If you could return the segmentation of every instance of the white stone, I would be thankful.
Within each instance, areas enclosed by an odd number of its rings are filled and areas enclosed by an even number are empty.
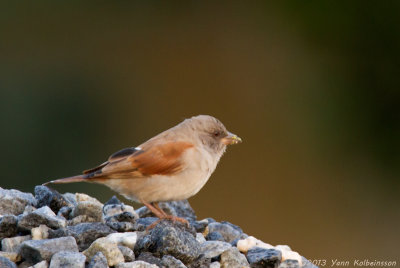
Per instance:
[[[292,251],[290,247],[287,245],[278,245],[274,247],[276,248],[275,249],[282,251]]]
[[[48,268],[49,265],[47,261],[42,261],[38,263],[36,263],[35,265],[28,267],[31,268]]]
[[[212,262],[209,267],[210,268],[220,268],[221,266],[221,264],[217,261],[213,262]]]
[[[32,228],[31,231],[32,239],[35,240],[47,239],[49,235],[48,231],[49,231],[50,228],[45,225],[41,225],[38,227]]]
[[[78,203],[81,202],[88,201],[96,203],[102,206],[103,206],[103,204],[95,198],[83,193],[77,193],[75,194],[76,200]]]
[[[82,252],[89,259],[90,259],[99,251],[101,251],[107,259],[108,265],[110,266],[114,266],[120,263],[124,263],[124,257],[117,245],[117,243],[113,243],[109,241],[106,237],[101,237],[103,238],[99,238],[93,242],[89,248]]]
[[[297,260],[301,268],[302,264],[302,258],[299,253],[294,251],[288,250],[280,250],[282,254],[282,261],[289,260]]]
[[[125,246],[133,250],[137,240],[137,233],[135,232],[127,232],[123,233],[114,233],[110,234],[106,237],[110,242],[115,243],[119,245]]]
[[[259,240],[252,236],[250,236],[245,239],[239,240],[237,243],[237,248],[238,248],[240,252],[247,253],[248,250],[254,247],[259,247],[267,249],[271,249],[275,248],[271,245],[263,242],[264,241]]]

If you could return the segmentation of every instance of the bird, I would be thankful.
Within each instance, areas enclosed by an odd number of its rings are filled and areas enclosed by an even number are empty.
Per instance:
[[[159,207],[158,202],[177,201],[187,199],[198,193],[208,180],[215,169],[220,159],[225,152],[228,145],[242,143],[241,138],[227,130],[225,126],[215,117],[207,115],[199,115],[186,119],[175,126],[159,134],[136,147],[125,148],[114,153],[103,163],[93,168],[86,170],[80,175],[53,180],[42,185],[81,182],[85,182],[103,184],[130,200],[144,204],[159,220],[166,219],[182,222],[188,224],[187,220],[173,215],[169,215]]]

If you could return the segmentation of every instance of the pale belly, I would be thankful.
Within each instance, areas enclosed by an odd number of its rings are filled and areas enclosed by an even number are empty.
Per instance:
[[[127,198],[137,202],[146,202],[173,201],[187,199],[197,193],[205,184],[208,180],[211,174],[207,173],[201,174],[198,172],[191,172],[185,171],[177,175],[170,176],[158,175],[146,178],[118,179],[111,179],[103,183],[115,191],[123,195]]]

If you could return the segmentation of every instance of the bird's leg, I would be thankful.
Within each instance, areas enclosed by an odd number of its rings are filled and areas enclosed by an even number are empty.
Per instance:
[[[147,227],[146,230],[149,230],[155,227],[161,220],[165,219],[170,220],[174,222],[178,221],[179,222],[186,224],[189,226],[189,222],[186,219],[171,215],[169,215],[160,208],[157,202],[154,202],[150,204],[148,203],[143,202],[144,205],[152,212],[156,215],[159,219]]]
[[[158,209],[153,205],[155,204],[154,202],[152,206],[152,204],[145,202],[142,201],[142,202],[156,217],[160,218],[160,219],[165,217],[166,215],[167,214],[163,211]],[[158,205],[157,206],[158,208]]]

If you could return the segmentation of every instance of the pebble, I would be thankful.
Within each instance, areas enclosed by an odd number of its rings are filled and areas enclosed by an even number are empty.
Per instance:
[[[257,247],[255,247],[248,250],[247,255],[247,260],[252,268],[273,267],[278,267],[281,261],[281,252],[275,249],[268,249]]]
[[[113,243],[117,243],[119,245],[125,246],[133,250],[136,243],[137,239],[138,236],[136,232],[127,232],[123,233],[113,233],[108,235],[107,238],[107,239]]]
[[[44,207],[42,206],[46,206],[50,207],[56,214],[62,207],[67,206],[73,206],[73,204],[72,204],[59,193],[55,190],[48,187],[47,186],[39,185],[40,186],[36,186],[34,190],[35,194],[35,198],[37,201],[37,208]]]
[[[161,260],[161,264],[163,267],[174,268],[186,268],[186,267],[181,261],[177,259],[172,256],[168,255],[164,255]]]
[[[75,217],[83,215],[94,220],[96,222],[102,222],[102,209],[103,205],[99,202],[89,201],[79,201],[72,211],[71,214],[72,217]]]
[[[32,263],[41,262],[39,261],[45,260],[50,261],[52,255],[62,250],[78,252],[78,247],[74,238],[70,236],[66,237],[58,238],[51,239],[37,240],[32,240],[26,241],[22,243],[19,251],[20,255],[26,260]]]
[[[49,238],[49,232],[50,228],[45,225],[41,225],[38,227],[32,228],[31,231],[32,239],[34,240],[38,240],[45,239]]]
[[[211,241],[225,241],[225,239],[220,232],[210,232],[210,234],[209,232],[205,238],[206,240]]]
[[[134,230],[139,231],[145,231],[147,227],[153,223],[158,220],[158,218],[152,217],[148,217],[144,218],[139,218],[135,223],[135,225]]]
[[[240,237],[243,232],[240,228],[230,223],[226,222],[220,222],[222,223],[216,222],[211,222],[207,227],[205,231],[206,238],[209,233],[217,232],[223,237],[224,241],[229,243]],[[216,234],[213,236],[216,237]]]
[[[87,201],[93,202],[98,204],[99,205],[103,206],[103,204],[95,198],[83,193],[76,193],[75,195],[75,199],[77,203]]]
[[[220,268],[221,266],[220,262],[216,261],[214,262],[212,262],[209,267],[210,268]]]
[[[223,252],[228,249],[232,247],[230,243],[219,241],[207,241],[201,244],[201,252],[204,256],[206,258],[214,258],[218,256]]]
[[[134,261],[136,262],[122,263],[121,263],[115,266],[115,268],[159,268],[159,266],[142,261]]]
[[[61,267],[66,268],[85,268],[85,264],[86,258],[84,254],[77,252],[65,251],[61,251],[59,252],[58,252],[52,256],[49,268],[57,268]]]
[[[71,206],[76,206],[78,202],[77,199],[76,194],[70,193],[65,193],[61,195],[66,199],[66,201],[67,199],[69,203],[73,205]]]
[[[124,262],[124,257],[120,250],[119,249],[116,243],[112,243],[108,241],[106,237],[101,237],[103,238],[99,238],[92,243],[89,248],[82,252],[89,259],[93,257],[96,253],[100,251],[103,253],[107,260],[108,265],[110,266],[114,266],[117,264]]]
[[[97,252],[91,259],[87,267],[88,268],[107,268],[109,267],[107,261],[107,259],[102,252]]]
[[[200,221],[195,221],[191,223],[192,225],[196,230],[196,232],[198,232],[203,233],[210,222],[209,223],[209,219],[204,219]]]
[[[68,220],[69,218],[70,220],[70,215],[72,211],[73,207],[65,206],[61,208],[60,209],[57,214],[59,216],[61,216]]]
[[[87,249],[95,240],[101,237],[104,237],[115,232],[110,227],[103,223],[96,222],[94,223],[81,223],[73,226],[69,226],[65,228],[57,230],[54,233],[53,231],[51,237],[57,237],[70,236],[74,237],[77,243],[78,247],[80,251]]]
[[[147,263],[154,264],[158,266],[161,266],[161,259],[154,256],[153,255],[152,253],[148,252],[144,252],[140,253],[136,260],[141,261],[143,261]]]
[[[0,251],[0,256],[7,258],[10,260],[15,263],[21,261],[21,257],[18,253],[14,252],[10,252]]]
[[[203,235],[202,233],[196,233],[196,240],[201,244],[206,241],[206,240]]]
[[[231,247],[223,252],[221,255],[220,259],[221,267],[226,268],[237,268],[248,267],[250,266],[245,256],[239,252],[239,250],[235,247]]]
[[[2,251],[9,252],[18,252],[21,245],[24,241],[30,240],[33,238],[29,235],[25,235],[27,236],[20,236],[9,238],[4,238],[1,242],[1,247]]]
[[[181,200],[181,201],[159,202],[159,204],[160,208],[164,210],[167,214],[176,216],[184,218],[190,221],[194,221],[196,220],[196,216],[194,211],[187,200]],[[153,216],[154,218],[154,214],[150,211],[145,206],[140,208],[136,211],[140,217],[141,218]]]
[[[21,230],[26,231],[30,231],[30,230],[35,227],[39,227],[42,223],[43,224],[51,228],[56,229],[63,227],[65,227],[67,223],[65,219],[65,218],[57,216],[55,214],[48,206],[44,206],[30,213],[23,215],[19,221],[18,222],[18,228]]]
[[[135,211],[133,215],[131,212],[123,212],[118,214],[104,218],[106,224],[115,230],[121,232],[127,232],[135,230],[136,226],[135,223],[138,218],[138,217]]]
[[[22,213],[27,205],[36,206],[37,202],[36,200],[31,193],[24,193],[20,191],[14,189],[10,190],[4,189],[0,187],[0,215],[18,215]]]
[[[154,253],[158,256],[171,255],[186,264],[191,262],[197,258],[201,253],[200,244],[195,238],[195,232],[191,233],[183,224],[175,223],[173,224],[169,221],[163,221],[158,224],[146,234],[138,239],[134,249],[136,256],[141,252],[146,251]]]
[[[0,267],[3,268],[15,268],[17,267],[16,264],[7,258],[2,256],[0,256]]]
[[[300,266],[298,261],[296,260],[285,260],[280,263],[279,268],[299,268],[302,266]]]
[[[16,216],[12,215],[6,215],[1,217],[0,218],[0,239],[15,236],[17,233],[17,223],[18,221]]]
[[[237,243],[237,248],[238,248],[240,252],[247,253],[249,249],[253,248],[254,247],[258,247],[268,249],[272,249],[274,248],[272,245],[265,243],[260,240],[259,240],[252,236],[250,236],[245,239],[239,240]]]
[[[135,260],[135,256],[133,251],[129,248],[124,246],[118,245],[118,247],[124,257],[125,262],[131,262]]]
[[[48,262],[46,261],[42,261],[38,263],[35,264],[35,265],[28,267],[31,268],[48,268],[49,266]]]
[[[76,225],[82,223],[90,223],[99,222],[97,218],[95,218],[85,215],[80,215],[68,221],[68,225]]]

